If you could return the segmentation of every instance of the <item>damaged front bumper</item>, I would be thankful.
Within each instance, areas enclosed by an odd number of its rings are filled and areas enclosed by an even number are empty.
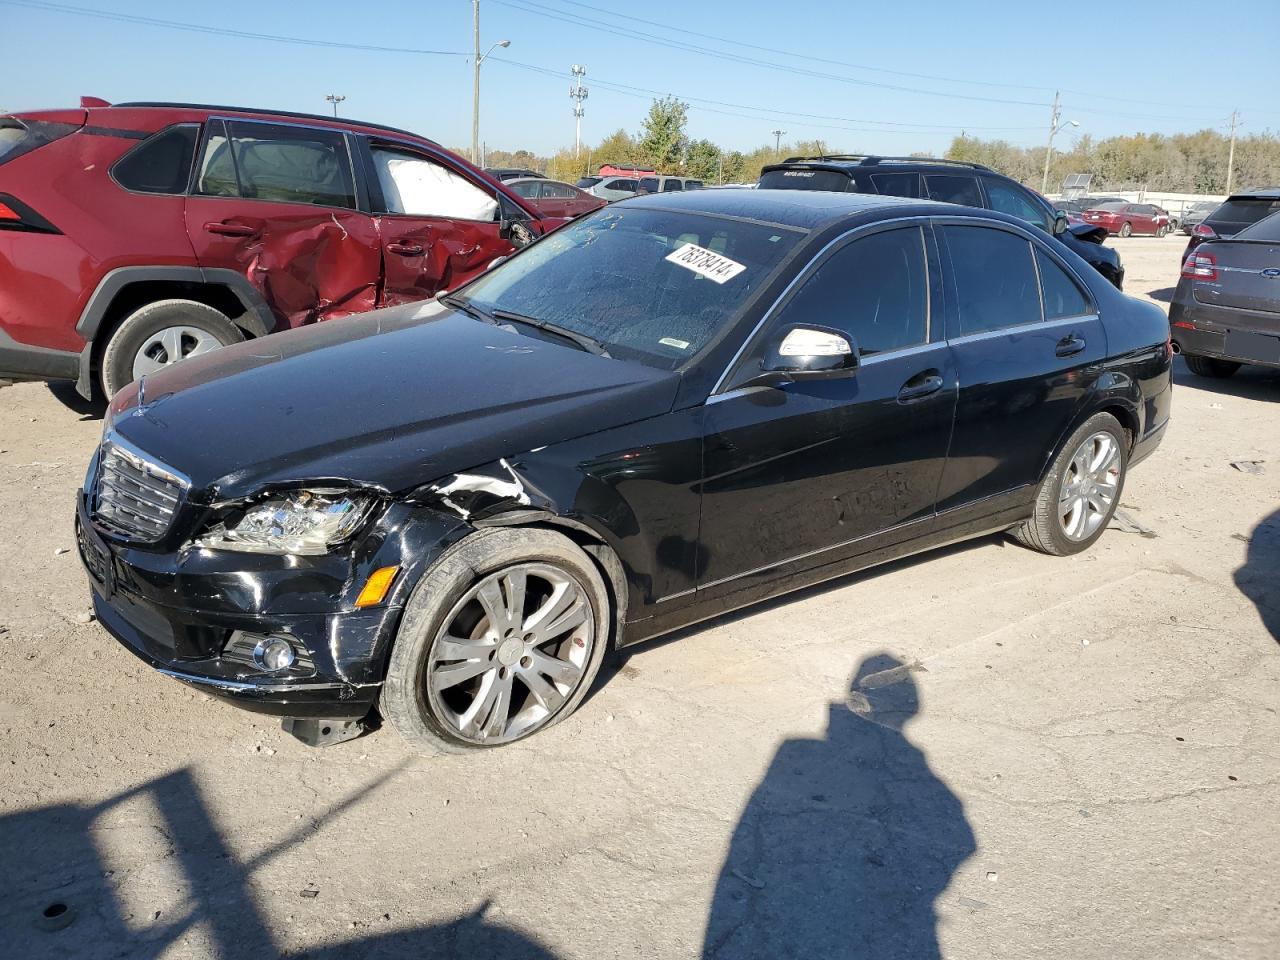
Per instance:
[[[77,538],[80,555],[88,573],[96,618],[123,646],[156,670],[248,710],[288,718],[360,719],[376,704],[394,638],[410,589],[460,524],[430,512],[403,507],[389,512],[351,555],[334,554],[316,557],[270,556],[195,549],[141,549],[104,536],[91,519],[83,492],[77,502]],[[400,570],[391,594],[378,607],[355,609],[353,599],[371,570],[392,564]],[[254,658],[255,644],[270,638],[284,638],[296,652],[293,665],[272,671]]]

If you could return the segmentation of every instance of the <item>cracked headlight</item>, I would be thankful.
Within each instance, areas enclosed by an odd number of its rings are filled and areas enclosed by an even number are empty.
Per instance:
[[[285,555],[320,555],[353,536],[370,514],[375,500],[370,496],[341,490],[305,489],[281,493],[237,507],[195,540],[195,545],[202,548]]]

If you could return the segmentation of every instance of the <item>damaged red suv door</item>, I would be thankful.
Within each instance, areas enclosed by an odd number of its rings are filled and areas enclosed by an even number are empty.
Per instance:
[[[488,267],[497,258],[510,253],[512,245],[505,233],[512,218],[527,220],[529,216],[506,199],[504,195],[443,156],[411,144],[361,136],[359,142],[370,171],[368,178],[371,208],[375,214],[382,252],[383,278],[380,305],[392,305],[427,297],[465,282]]]
[[[339,130],[245,119],[210,119],[206,126],[193,189],[186,203],[186,226],[200,267],[229,268],[245,274],[275,315],[278,330],[376,308],[382,254],[376,225],[369,213],[360,210],[350,135]]]

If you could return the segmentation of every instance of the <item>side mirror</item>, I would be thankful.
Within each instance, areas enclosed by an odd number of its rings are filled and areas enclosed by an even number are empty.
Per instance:
[[[1066,232],[1069,226],[1069,219],[1064,211],[1058,210],[1056,213],[1053,228],[1053,232],[1055,236],[1060,236]]]
[[[823,379],[854,375],[858,366],[858,353],[856,344],[847,334],[835,329],[811,325],[789,325],[778,332],[766,348],[761,359],[760,373],[740,386],[774,386],[800,379]]]
[[[523,220],[517,219],[503,219],[500,223],[500,236],[510,242],[514,248],[520,249],[534,242],[537,238]]]

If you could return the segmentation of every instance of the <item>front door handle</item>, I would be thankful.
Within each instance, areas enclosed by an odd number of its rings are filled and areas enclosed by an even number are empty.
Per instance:
[[[257,229],[251,226],[230,222],[209,222],[204,224],[205,231],[213,234],[231,237],[253,237],[258,233]]]
[[[1063,338],[1057,343],[1055,352],[1057,357],[1062,358],[1074,356],[1082,352],[1086,346],[1086,341],[1077,335],[1072,334]]]
[[[907,381],[900,390],[897,396],[898,403],[910,403],[923,399],[936,393],[941,390],[944,384],[943,378],[935,372],[930,371],[919,375]]]
[[[421,255],[424,251],[423,246],[416,244],[411,244],[396,242],[387,243],[387,249],[391,252],[404,256],[416,256]]]

